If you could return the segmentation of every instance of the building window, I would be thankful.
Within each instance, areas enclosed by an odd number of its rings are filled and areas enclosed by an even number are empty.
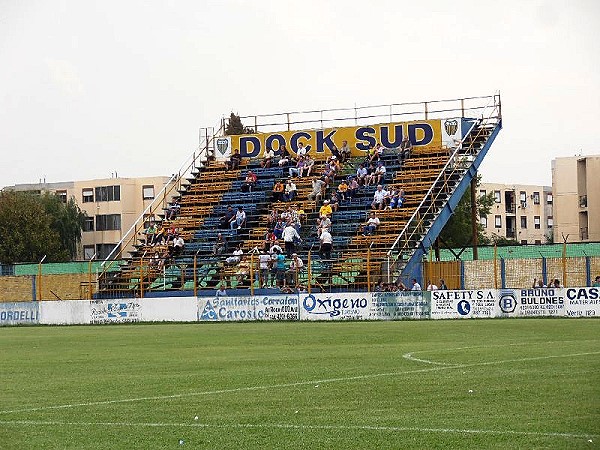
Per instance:
[[[142,187],[143,200],[149,200],[154,199],[155,196],[154,191],[154,186],[152,185],[146,185]]]
[[[497,190],[495,190],[494,193],[494,199],[495,203],[501,203],[501,191]]]
[[[85,188],[83,189],[82,190],[82,201],[83,203],[94,202],[94,192],[93,188]]]
[[[529,242],[525,239],[526,240],[521,240],[520,243],[522,245],[527,245],[528,243]]]
[[[96,231],[121,230],[121,216],[118,214],[113,214],[109,215],[96,215]]]
[[[488,224],[488,221],[486,216],[481,216],[480,219],[480,224],[481,224],[483,228],[487,228]]]
[[[527,193],[524,191],[520,191],[520,202],[522,203],[526,203],[527,199]]]
[[[541,225],[540,216],[534,216],[534,228],[536,229],[540,229],[541,227]]]
[[[85,217],[83,225],[83,231],[85,232],[89,232],[94,231],[94,217]]]
[[[521,228],[523,229],[527,229],[527,217],[525,216],[521,216],[520,218]]]
[[[542,244],[541,240],[535,240],[535,245],[540,245]]]
[[[101,260],[106,259],[113,250],[115,248],[116,244],[108,244],[102,243],[104,244],[96,244],[96,258],[97,260]],[[118,254],[118,250],[113,253],[113,255]]]
[[[553,202],[553,195],[552,193],[548,193],[546,198],[547,200],[547,204],[552,204]]]
[[[83,252],[84,252],[83,256],[85,260],[91,260],[94,255],[95,251],[95,249],[94,245],[84,245],[83,248]]]
[[[553,218],[554,217],[551,216],[547,217],[547,226],[548,228],[552,228],[553,226]]]
[[[117,186],[106,186],[96,187],[95,190],[96,202],[109,201],[120,201],[120,186],[116,185]]]
[[[486,195],[486,191],[485,189],[481,189],[479,193],[480,193],[480,197],[485,197]]]
[[[502,216],[499,215],[495,215],[495,228],[501,228],[502,226]]]
[[[540,193],[538,192],[533,192],[533,202],[535,205],[539,205],[540,203]]]
[[[59,197],[62,203],[67,203],[67,191],[65,190],[57,190],[55,193],[55,195]]]

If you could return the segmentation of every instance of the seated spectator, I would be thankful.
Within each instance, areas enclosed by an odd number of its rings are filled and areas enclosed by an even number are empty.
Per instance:
[[[390,209],[401,208],[404,201],[404,191],[401,189],[394,189],[389,196],[389,207]]]
[[[240,151],[236,149],[232,155],[230,156],[230,160],[226,162],[226,165],[229,170],[237,170],[239,167],[241,160],[241,156],[239,152]]]
[[[296,154],[298,158],[306,156],[307,152],[307,150],[302,142],[299,142],[298,144],[298,148],[296,152]]]
[[[409,158],[411,154],[412,150],[412,144],[409,138],[409,136],[405,136],[402,141],[400,146],[399,159],[399,160],[403,160]]]
[[[168,207],[166,216],[167,220],[173,220],[176,218],[180,211],[180,205],[177,199],[175,199]]]
[[[163,245],[166,239],[167,229],[164,225],[161,225],[161,226],[156,233],[154,237],[154,241],[153,245]]]
[[[170,226],[166,232],[165,241],[165,245],[169,245],[169,243],[173,241],[177,233],[177,230],[175,226]]]
[[[327,216],[322,216],[317,219],[317,236],[321,236],[320,235],[325,229],[330,230],[332,225],[331,219]]]
[[[260,164],[262,168],[270,168],[272,164],[272,161],[275,156],[274,152],[270,146],[264,153],[263,155],[263,159]]]
[[[155,234],[157,233],[157,225],[153,222],[152,221],[144,232],[145,236],[145,245],[154,245]]]
[[[224,229],[226,229],[230,227],[231,220],[235,217],[235,212],[230,204],[229,204],[225,213],[219,220],[219,228]]]
[[[369,161],[370,163],[374,163],[379,162],[384,153],[385,148],[380,144],[378,142],[373,149],[369,151]]]
[[[291,161],[291,157],[289,152],[287,149],[285,144],[281,144],[279,151],[279,154],[280,158],[278,163],[279,167],[283,167],[287,166],[290,162]]]
[[[277,222],[273,230],[273,232],[274,236],[278,239],[281,239],[283,231],[285,227],[285,225],[282,219],[280,218]]]
[[[338,160],[342,157],[341,156],[340,152],[335,144],[334,143],[331,149],[331,153],[333,157],[334,155]]]
[[[243,207],[239,206],[237,211],[235,215],[231,220],[230,223],[230,227],[232,230],[238,228],[236,229],[240,229],[245,225],[246,219],[246,214]]]
[[[307,154],[304,161],[304,165],[300,173],[300,177],[304,177],[304,176],[308,177],[311,173],[315,163],[315,160],[308,155]]]
[[[269,253],[272,255],[278,253],[283,253],[283,249],[280,247],[279,242],[278,240],[274,240],[270,248]]]
[[[286,277],[287,285],[292,285],[296,286],[298,283],[298,277],[304,266],[302,259],[296,254],[298,253],[293,253],[292,256],[289,268],[288,268]]]
[[[359,184],[356,178],[357,177],[351,177],[349,182],[348,185],[347,195],[349,199],[355,198],[358,192],[359,188]]]
[[[320,217],[327,216],[331,216],[333,212],[332,208],[329,203],[330,203],[329,200],[324,200],[323,204],[320,208],[319,211],[319,215]]]
[[[359,185],[365,185],[366,183],[367,178],[368,174],[368,171],[364,164],[360,164],[360,165],[356,172],[356,179]]]
[[[329,203],[333,212],[337,212],[339,207],[339,202],[340,202],[338,194],[336,192],[332,192],[332,193],[329,199]]]
[[[285,187],[284,200],[290,202],[288,201],[293,201],[296,196],[297,192],[297,189],[295,183],[293,183],[292,179],[288,179]]]
[[[213,245],[213,255],[220,255],[224,253],[226,253],[227,247],[227,242],[225,237],[223,237],[222,233],[218,233],[217,238],[214,244]]]
[[[243,184],[241,188],[242,192],[252,192],[252,191],[256,185],[257,181],[257,176],[250,169],[247,173],[246,177]]]
[[[349,186],[345,180],[342,180],[338,186],[337,191],[337,195],[339,199],[343,201],[347,199]]]
[[[339,158],[342,163],[345,163],[350,159],[351,155],[351,150],[346,140],[345,139],[342,143],[342,147],[340,149],[340,156]]]
[[[181,254],[183,250],[185,243],[184,239],[181,235],[177,235],[174,240],[173,243],[172,252],[173,250],[173,256],[177,256]]]
[[[288,172],[290,177],[293,177],[294,175],[298,177],[302,177],[302,173],[304,169],[305,164],[304,157],[300,155],[297,162],[295,167],[289,167]]]
[[[228,264],[232,265],[237,264],[240,262],[243,255],[243,244],[239,244],[239,246],[234,250],[232,255],[226,258],[225,262]]]
[[[373,209],[378,209],[383,210],[385,206],[385,202],[384,200],[388,192],[384,190],[382,185],[378,185],[373,197],[373,201],[371,205],[372,210]]]
[[[372,176],[373,182],[372,184],[378,184],[383,183],[386,172],[386,168],[382,162],[379,162],[375,170],[371,176]]]
[[[365,236],[372,235],[376,229],[380,224],[380,220],[379,219],[375,214],[375,212],[371,212],[368,220],[366,224],[363,229],[363,236]]]
[[[279,217],[279,213],[277,209],[273,208],[269,214],[267,218],[267,230],[272,231]]]
[[[319,201],[323,197],[326,186],[327,185],[323,178],[314,178],[312,181],[312,190],[308,197],[309,200],[314,200]]]
[[[330,232],[328,228],[322,230],[319,238],[320,242],[319,254],[322,259],[327,259],[327,260],[331,259],[331,253],[332,249],[333,239]]]
[[[279,179],[275,184],[272,191],[273,199],[273,201],[284,201],[284,194],[285,186]]]

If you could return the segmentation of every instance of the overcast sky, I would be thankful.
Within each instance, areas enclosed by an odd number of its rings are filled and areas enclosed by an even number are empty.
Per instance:
[[[550,162],[553,157],[600,153],[600,0],[542,1],[338,1],[316,0],[289,1],[105,0],[0,0],[0,187],[20,183],[67,181],[110,177],[115,170],[122,177],[171,175],[198,145],[198,127],[213,126],[232,110],[244,115],[308,109],[334,108],[487,95],[501,90],[504,127],[480,168],[485,182],[551,184]]]

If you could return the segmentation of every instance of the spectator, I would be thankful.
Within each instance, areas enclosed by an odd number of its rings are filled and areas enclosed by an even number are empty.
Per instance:
[[[278,210],[274,207],[267,218],[267,227],[269,231],[273,231],[274,228],[279,216]]]
[[[229,170],[237,170],[239,167],[241,160],[241,156],[239,152],[240,151],[236,149],[232,155],[230,156],[230,160],[226,162],[226,165]]]
[[[283,183],[279,180],[275,183],[275,184],[272,191],[273,199],[273,201],[284,201],[284,193],[285,187]]]
[[[327,184],[326,183],[323,178],[316,178],[312,180],[312,190],[308,197],[309,200],[314,200],[319,201],[322,197],[324,193]]]
[[[438,286],[434,284],[430,281],[428,282],[427,291],[436,291],[438,290]]]
[[[368,173],[368,171],[364,164],[360,164],[360,165],[356,172],[356,176],[357,182],[361,185],[365,185],[367,179]]]
[[[224,229],[226,229],[230,227],[231,220],[235,217],[235,212],[230,204],[229,204],[225,213],[219,220],[219,228]]]
[[[213,245],[213,255],[220,255],[224,253],[226,253],[227,247],[227,242],[225,237],[223,237],[222,233],[218,233],[217,238],[214,244]]]
[[[303,157],[307,154],[307,150],[302,142],[299,142],[298,145],[298,150],[297,148],[296,154],[298,158]]]
[[[300,156],[296,164],[296,167],[291,167],[288,169],[289,177],[293,177],[294,175],[298,177],[302,177],[302,173],[305,165],[304,157]]]
[[[338,159],[342,158],[341,157],[341,155],[336,145],[334,143],[331,149],[330,148],[332,156],[334,156]]]
[[[295,184],[292,179],[288,179],[285,188],[285,201],[291,201],[295,198],[297,193],[297,189]]]
[[[332,214],[333,212],[332,208],[329,203],[330,203],[329,200],[324,200],[323,204],[320,208],[319,211],[319,215],[320,217],[333,215]]]
[[[157,232],[157,225],[153,222],[152,221],[144,232],[145,234],[145,245],[154,245],[154,242],[155,236]]]
[[[287,271],[287,284],[297,286],[298,284],[298,278],[299,274],[303,268],[304,264],[301,258],[296,254],[298,253],[293,253],[291,262],[288,270]]]
[[[282,251],[279,251],[274,254],[274,259],[272,256],[272,265],[274,269],[275,273],[276,283],[280,288],[284,286],[285,274],[285,257]]]
[[[280,217],[277,222],[273,230],[273,233],[276,238],[277,239],[281,239],[285,225],[282,219]]]
[[[412,280],[413,284],[411,290],[412,291],[420,291],[422,290],[421,286],[414,277]]]
[[[180,205],[177,199],[175,199],[170,205],[167,211],[167,220],[173,220],[176,218],[180,211]]]
[[[180,236],[182,235],[177,235],[174,240],[173,243],[173,256],[177,256],[181,254],[183,250],[185,243],[184,239]]]
[[[332,236],[328,228],[324,228],[321,232],[320,237],[320,244],[319,253],[320,257],[327,260],[331,259],[332,246],[333,242]]]
[[[349,187],[346,181],[347,180],[342,180],[338,186],[337,191],[338,198],[343,201],[346,200],[348,194],[347,193]]]
[[[439,290],[448,290],[448,288],[446,284],[444,279],[440,279]]]
[[[399,161],[406,159],[410,157],[412,150],[412,144],[409,138],[409,136],[404,136],[400,146]]]
[[[304,160],[304,166],[303,166],[299,176],[302,177],[306,176],[306,177],[310,176],[311,173],[315,163],[315,160],[308,155],[307,155]]]
[[[332,223],[329,217],[327,216],[322,216],[324,217],[319,217],[317,220],[317,235],[320,236],[320,235],[323,231],[324,230],[330,230],[331,228]]]
[[[380,219],[376,216],[375,212],[371,212],[368,220],[366,224],[363,229],[363,236],[365,236],[372,235],[376,229],[380,224]]]
[[[301,242],[301,239],[296,229],[292,224],[288,224],[283,230],[282,237],[284,241],[286,254],[289,258],[295,251],[295,244],[296,240]]]
[[[332,209],[333,212],[337,212],[337,211],[339,207],[339,198],[336,192],[332,192],[331,196],[329,199],[330,205]]]
[[[351,150],[346,140],[345,140],[343,141],[342,142],[342,146],[340,149],[340,159],[342,163],[344,163],[350,159],[351,155]]]
[[[388,192],[384,190],[382,185],[378,185],[373,197],[373,201],[371,205],[371,209],[376,209],[383,210],[385,206],[385,202],[384,200]]]
[[[263,251],[259,256],[259,272],[260,278],[259,282],[263,289],[270,285],[269,274],[270,267],[271,263],[271,257],[267,252]]]
[[[223,280],[220,284],[219,288],[216,292],[215,296],[218,298],[221,297],[225,297],[228,295],[225,288],[226,288],[226,284]]]
[[[383,182],[386,173],[386,169],[385,165],[381,162],[379,162],[375,170],[371,176],[373,181],[373,184],[379,184]]]
[[[534,278],[532,288],[545,288],[546,286],[543,282],[543,280],[541,279],[537,280],[537,278]]]
[[[264,153],[263,155],[263,159],[260,164],[261,164],[261,167],[266,168],[270,168],[272,164],[272,161],[275,155],[274,152],[270,146]]]
[[[390,209],[399,208],[401,207],[404,201],[404,191],[401,189],[397,189],[397,188],[390,191],[392,192],[388,194],[389,205],[388,205]]]
[[[280,241],[276,240],[272,243],[269,253],[272,255],[278,253],[282,253],[283,255],[283,249],[280,247],[279,242]]]
[[[242,192],[252,192],[252,191],[256,185],[257,181],[257,176],[250,169],[247,173],[245,180],[241,188]]]
[[[233,252],[231,256],[227,257],[225,261],[227,264],[234,265],[239,263],[240,262],[243,255],[243,244],[239,244],[239,245]]]
[[[563,286],[558,278],[555,278],[553,282],[551,287],[558,288],[562,288],[565,286]]]
[[[348,185],[347,196],[351,199],[355,198],[358,192],[359,188],[359,184],[356,178],[357,177],[351,177],[349,182]]]
[[[231,220],[230,223],[230,227],[232,230],[238,228],[236,229],[240,229],[245,225],[246,219],[246,214],[243,207],[239,206],[237,211],[235,215]]]
[[[287,149],[285,144],[281,144],[279,151],[279,154],[280,158],[278,163],[279,167],[285,167],[291,161],[291,157],[289,152]]]
[[[592,285],[592,287],[600,287],[600,275],[599,275],[597,276],[596,276],[594,281]]]

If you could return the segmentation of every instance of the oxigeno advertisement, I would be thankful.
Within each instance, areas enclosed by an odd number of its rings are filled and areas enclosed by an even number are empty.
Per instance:
[[[463,130],[467,132],[469,125],[469,120],[460,118],[431,120],[387,123],[374,125],[320,129],[316,130],[287,131],[268,133],[260,133],[249,135],[240,135],[215,138],[216,158],[220,160],[228,159],[234,150],[239,150],[241,156],[247,158],[261,157],[265,150],[271,148],[278,156],[280,147],[284,145],[295,154],[301,142],[311,155],[330,155],[334,145],[339,149],[342,145],[343,141],[347,141],[350,148],[355,156],[363,155],[368,149],[379,143],[387,148],[398,148],[406,135],[414,147],[427,148],[452,147],[463,138]]]

